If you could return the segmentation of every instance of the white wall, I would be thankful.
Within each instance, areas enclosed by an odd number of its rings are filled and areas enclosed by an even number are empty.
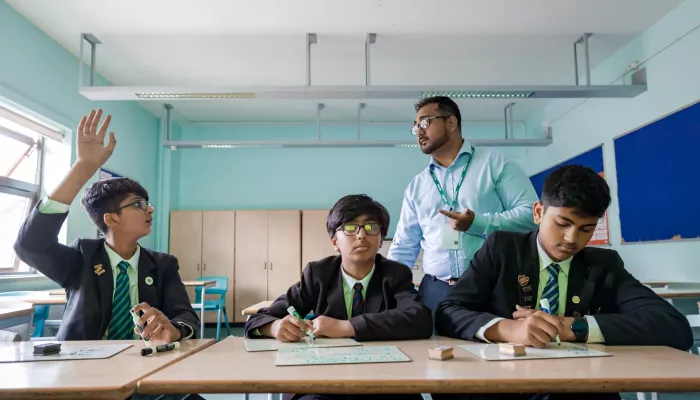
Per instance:
[[[628,270],[641,280],[661,279],[666,280],[700,281],[700,241],[665,242],[621,245],[616,173],[614,155],[613,138],[700,99],[700,1],[687,0],[609,59],[592,71],[592,83],[597,84],[621,83],[618,79],[632,61],[643,62],[647,70],[648,91],[634,99],[570,100],[560,100],[552,102],[541,112],[530,119],[531,129],[540,129],[545,124],[551,124],[555,142],[549,147],[529,150],[525,158],[524,167],[529,175],[536,173],[603,143],[606,180],[610,185],[613,199],[609,212],[609,225],[612,247],[620,252]],[[664,214],[675,210],[649,210],[649,218],[664,218]],[[680,199],[689,202],[699,199]]]

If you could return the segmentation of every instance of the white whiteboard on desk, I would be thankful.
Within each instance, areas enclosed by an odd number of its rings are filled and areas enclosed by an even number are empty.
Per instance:
[[[544,349],[540,349],[532,347],[526,347],[526,355],[522,356],[515,356],[501,353],[498,344],[477,344],[459,345],[460,348],[478,357],[488,361],[520,360],[573,358],[596,357],[610,356],[611,354],[588,348],[582,345],[566,342],[562,342],[561,347],[555,343],[548,343]]]
[[[311,348],[340,347],[361,346],[361,343],[349,338],[340,338],[336,339],[332,338],[317,338],[315,342],[310,345],[303,340],[298,342],[288,342],[284,343],[274,339],[249,339],[244,339],[244,344],[248,352],[271,351],[275,351],[281,349],[290,349]]]
[[[72,345],[62,344],[60,353],[51,355],[42,356],[33,354],[33,346],[43,342],[32,342],[28,345],[12,345],[0,346],[0,363],[17,362],[48,361],[80,360],[89,359],[104,359],[109,358],[129,348],[133,344],[109,344],[87,345]]]
[[[326,364],[347,364],[408,362],[412,360],[395,346],[361,346],[359,347],[309,348],[303,349],[280,349],[277,353],[275,362],[275,366],[321,365]]]

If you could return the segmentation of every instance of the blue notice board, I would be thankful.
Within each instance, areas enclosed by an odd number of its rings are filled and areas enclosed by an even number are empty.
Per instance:
[[[594,148],[572,158],[564,161],[546,170],[532,176],[530,178],[539,198],[541,199],[544,182],[549,174],[559,167],[567,165],[580,165],[592,168],[595,172],[600,174],[604,179],[603,146],[602,144]],[[599,220],[595,233],[589,244],[594,245],[609,244],[609,233],[607,215],[607,211],[605,216]]]
[[[616,162],[622,243],[670,240],[696,239],[700,237],[700,102],[696,102],[615,139],[614,144]]]

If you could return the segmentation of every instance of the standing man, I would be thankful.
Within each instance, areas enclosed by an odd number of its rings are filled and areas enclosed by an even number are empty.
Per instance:
[[[401,213],[388,258],[411,267],[415,264],[419,251],[423,249],[423,269],[425,275],[420,285],[420,291],[427,306],[434,312],[464,271],[475,253],[482,246],[488,234],[500,230],[526,232],[535,230],[532,207],[538,199],[530,180],[518,165],[505,159],[501,153],[481,148],[477,150],[461,136],[461,114],[456,103],[448,97],[423,98],[415,107],[417,112],[412,131],[423,153],[431,155],[431,163],[412,180],[405,191]]]

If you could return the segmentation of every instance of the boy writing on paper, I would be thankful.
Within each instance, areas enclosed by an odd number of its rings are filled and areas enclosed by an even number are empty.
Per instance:
[[[539,230],[526,234],[501,231],[491,234],[451,292],[436,311],[436,329],[438,334],[461,339],[494,342],[511,342],[542,348],[559,335],[561,341],[587,343],[603,343],[611,345],[664,345],[687,351],[693,344],[692,330],[683,315],[626,271],[616,250],[586,247],[594,232],[599,218],[603,217],[611,199],[608,185],[602,177],[586,166],[571,165],[559,168],[548,176],[543,188],[542,200],[535,203],[533,211]],[[539,309],[540,299],[548,299],[552,315]],[[618,394],[590,394],[584,398],[619,398]],[[561,398],[579,398],[568,394]]]
[[[273,302],[269,308],[262,309],[248,319],[245,325],[246,337],[270,337],[285,342],[298,341],[305,337],[305,331],[311,328],[315,337],[342,338],[353,338],[358,341],[424,339],[432,336],[433,326],[431,312],[424,304],[412,281],[412,272],[403,265],[389,260],[377,253],[387,232],[389,224],[389,214],[383,206],[366,195],[349,195],[338,200],[329,213],[327,220],[327,230],[334,248],[341,254],[309,263],[303,270],[301,281],[293,286]],[[325,398],[346,399],[358,397],[350,396],[287,395],[287,398],[321,399]],[[312,321],[298,319],[287,312],[292,305],[302,316],[313,310],[316,316]],[[401,398],[412,398],[402,394]]]
[[[69,247],[58,243],[57,236],[67,216],[69,206],[83,186],[110,157],[116,146],[114,134],[110,132],[108,145],[103,144],[111,119],[109,114],[98,129],[103,110],[93,111],[82,118],[76,133],[77,159],[68,174],[53,192],[32,211],[21,228],[14,248],[19,258],[65,288],[68,300],[64,316],[56,340],[130,340],[139,338],[129,310],[144,312],[138,324],[144,329],[141,337],[156,344],[166,343],[197,337],[199,320],[192,307],[178,272],[178,263],[176,257],[141,248],[137,241],[150,233],[154,211],[145,189],[135,181],[125,178],[116,178],[98,181],[85,190],[82,199],[82,205],[93,222],[104,235],[105,239],[77,239]]]

